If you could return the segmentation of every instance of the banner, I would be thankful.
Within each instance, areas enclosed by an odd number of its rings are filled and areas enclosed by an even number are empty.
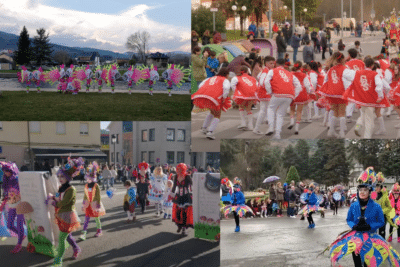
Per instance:
[[[193,178],[193,214],[195,237],[203,239],[214,240],[219,240],[220,234],[220,173],[194,173]]]
[[[54,257],[56,256],[56,246],[58,242],[59,231],[54,219],[54,207],[51,205],[46,205],[45,201],[49,193],[55,194],[58,191],[59,183],[56,175],[50,176],[45,172],[21,172],[19,175],[19,183],[21,195],[21,202],[28,202],[33,209],[33,212],[24,215],[28,231],[28,246],[27,248],[29,252],[35,252]],[[54,169],[52,173],[57,173]]]

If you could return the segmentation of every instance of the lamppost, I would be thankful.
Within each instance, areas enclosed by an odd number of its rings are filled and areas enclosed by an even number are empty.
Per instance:
[[[247,7],[246,6],[242,6],[241,9],[244,13],[247,9]],[[241,20],[241,29],[243,29],[244,25],[243,25],[245,17],[242,22]],[[243,15],[244,17],[244,14]]]
[[[343,7],[343,0],[341,0],[341,38],[343,39],[344,24],[344,20],[343,18],[344,14]]]
[[[114,165],[116,165],[116,154],[115,149],[116,139],[117,139],[115,134],[112,134],[111,138],[111,142],[114,146]]]
[[[295,0],[292,0],[292,35],[293,35],[295,27]]]
[[[305,17],[307,10],[307,8],[306,8],[302,11],[304,11],[304,20],[305,22]]]
[[[234,33],[236,33],[236,13],[237,7],[238,6],[234,5],[233,4],[232,9],[234,12]]]
[[[287,8],[286,4],[284,7],[283,5],[283,8],[285,11],[284,10],[285,14],[285,22],[286,24],[287,17],[287,13],[286,12]]]
[[[324,12],[323,17],[323,28],[327,27],[326,26],[326,15]]]
[[[269,0],[269,38],[273,39],[272,38],[272,0]]]

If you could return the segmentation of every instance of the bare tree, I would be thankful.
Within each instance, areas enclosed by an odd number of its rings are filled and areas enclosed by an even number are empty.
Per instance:
[[[56,52],[55,51],[53,58],[56,62],[63,64],[68,64],[71,59],[69,55],[66,51],[60,50]]]
[[[151,37],[149,33],[146,31],[138,31],[133,34],[129,36],[127,40],[126,47],[131,50],[138,53],[140,58],[142,62],[145,62],[146,46],[147,48]]]

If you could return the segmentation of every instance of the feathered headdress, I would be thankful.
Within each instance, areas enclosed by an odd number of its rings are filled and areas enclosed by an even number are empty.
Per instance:
[[[90,179],[94,181],[92,182],[97,182],[97,171],[99,170],[99,166],[95,160],[94,162],[87,167],[87,171],[85,175],[85,179]]]
[[[396,182],[393,186],[391,192],[394,193],[400,193],[400,185]]]
[[[59,169],[57,173],[58,176],[62,175],[62,176],[66,177],[68,181],[70,181],[76,176],[80,173],[80,170],[83,165],[84,165],[84,161],[82,157],[75,159],[68,158],[68,160],[67,164]]]
[[[377,183],[381,184],[385,181],[385,177],[383,176],[382,172],[380,172],[376,174],[376,177]]]
[[[357,180],[359,184],[358,187],[368,187],[371,191],[376,182],[376,174],[373,167],[367,167],[365,171],[361,173],[361,174]]]

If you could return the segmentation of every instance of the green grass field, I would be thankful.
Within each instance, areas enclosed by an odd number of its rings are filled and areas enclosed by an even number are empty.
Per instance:
[[[191,121],[191,108],[190,95],[173,95],[170,97],[166,94],[155,94],[151,96],[145,93],[132,93],[132,95],[125,93],[104,93],[100,94],[96,93],[81,93],[77,95],[66,95],[53,92],[43,92],[39,94],[31,91],[28,95],[25,91],[14,92],[10,91],[5,91],[0,99],[0,120],[15,121]]]

